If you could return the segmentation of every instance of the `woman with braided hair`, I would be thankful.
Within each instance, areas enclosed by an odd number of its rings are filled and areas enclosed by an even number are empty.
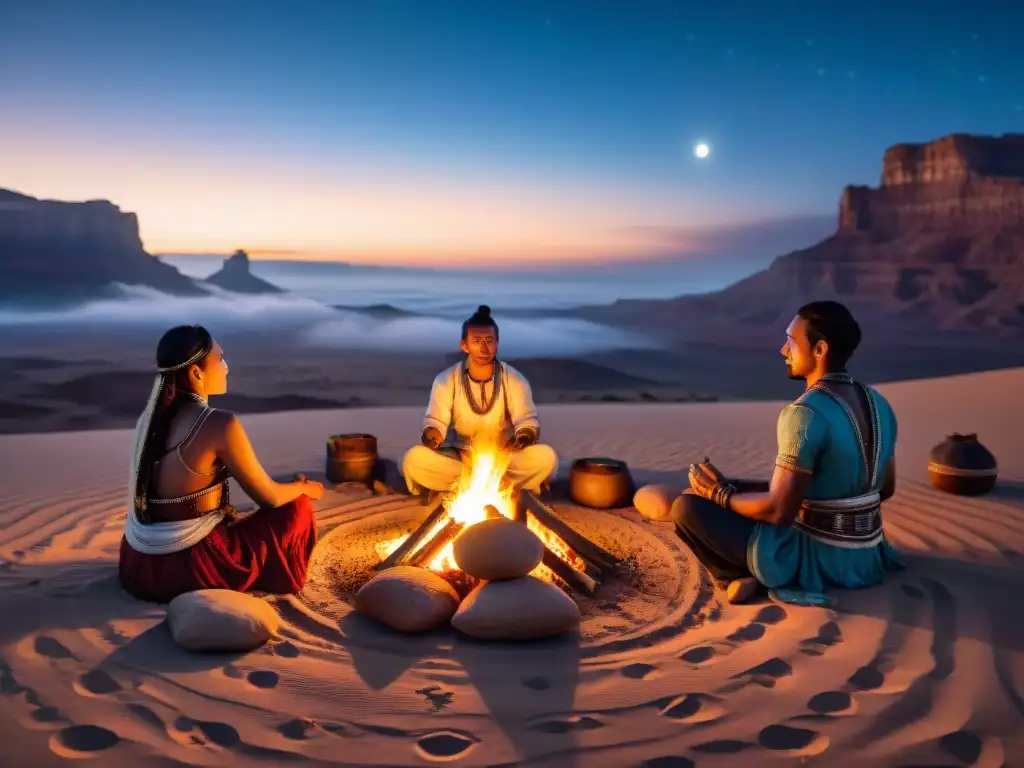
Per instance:
[[[228,368],[222,349],[203,326],[185,325],[169,329],[160,340],[156,351],[157,373],[147,406],[137,423],[130,471],[128,513],[120,551],[119,576],[124,589],[141,599],[164,603],[183,593],[212,588],[285,594],[297,592],[304,586],[308,561],[316,540],[316,522],[311,500],[322,497],[323,487],[300,476],[295,483],[278,483],[270,478],[258,460],[242,425],[233,414],[209,407],[208,397],[226,393]],[[243,520],[236,520],[228,495],[231,476],[261,508]]]

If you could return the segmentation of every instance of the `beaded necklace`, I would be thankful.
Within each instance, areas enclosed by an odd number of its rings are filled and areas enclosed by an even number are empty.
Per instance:
[[[501,390],[501,376],[498,375],[500,363],[495,359],[493,364],[491,377],[485,381],[479,382],[481,387],[481,394],[484,400],[483,405],[477,402],[471,384],[472,380],[469,374],[468,367],[464,361],[462,368],[464,387],[470,407],[478,415],[485,415],[492,410]],[[490,398],[487,395],[486,384],[493,382]]]

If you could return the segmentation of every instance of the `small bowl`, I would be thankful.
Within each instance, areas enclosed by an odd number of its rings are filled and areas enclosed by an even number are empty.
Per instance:
[[[596,509],[608,509],[626,507],[630,505],[633,492],[633,482],[626,463],[616,459],[601,457],[589,457],[576,460],[572,465],[569,482],[569,495],[574,503]]]

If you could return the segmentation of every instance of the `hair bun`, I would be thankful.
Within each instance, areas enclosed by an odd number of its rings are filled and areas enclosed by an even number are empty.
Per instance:
[[[490,317],[491,313],[490,307],[486,305],[479,305],[476,314],[482,317]]]

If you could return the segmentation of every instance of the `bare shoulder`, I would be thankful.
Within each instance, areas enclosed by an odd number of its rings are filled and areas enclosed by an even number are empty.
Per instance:
[[[206,421],[207,427],[213,436],[226,440],[238,434],[243,429],[237,415],[230,411],[219,409],[211,409],[211,412]]]

